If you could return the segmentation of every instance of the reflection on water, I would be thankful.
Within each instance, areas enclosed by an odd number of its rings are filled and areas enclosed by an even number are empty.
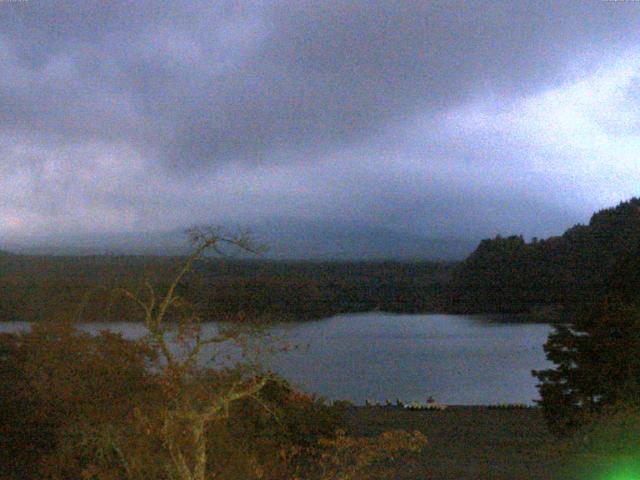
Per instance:
[[[276,336],[283,336],[299,347],[292,351],[275,355],[268,360],[272,367],[295,385],[329,399],[347,399],[359,404],[367,400],[379,401],[400,399],[405,401],[424,400],[430,395],[442,403],[455,404],[529,403],[538,396],[530,371],[548,366],[542,347],[551,328],[548,324],[512,323],[494,321],[499,317],[451,315],[400,315],[372,312],[372,313],[339,315],[322,321],[284,324],[273,328]],[[85,324],[82,328],[93,333],[106,328],[137,338],[144,333],[143,325],[131,323]],[[27,323],[0,323],[0,332],[28,328]],[[207,328],[214,330],[216,325],[210,324]]]

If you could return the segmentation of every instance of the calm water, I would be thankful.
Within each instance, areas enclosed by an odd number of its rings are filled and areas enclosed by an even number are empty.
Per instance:
[[[347,399],[359,404],[366,400],[379,401],[400,399],[405,401],[424,400],[430,396],[443,403],[456,404],[531,403],[537,397],[536,382],[530,371],[548,366],[542,347],[551,328],[546,324],[495,322],[506,317],[447,315],[399,315],[373,312],[364,314],[346,314],[319,321],[277,326],[274,330],[300,347],[296,350],[277,355],[270,359],[273,368],[302,389],[330,399]],[[96,331],[106,328],[134,337],[143,334],[142,325],[130,323],[84,325],[85,330]],[[0,323],[0,331],[13,331],[29,327],[20,323]]]

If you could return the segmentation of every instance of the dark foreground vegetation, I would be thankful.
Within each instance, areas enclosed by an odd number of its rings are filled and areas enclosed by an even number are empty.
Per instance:
[[[638,233],[640,218],[640,200],[635,199],[594,215],[589,227],[581,227],[568,232],[563,240],[568,246],[577,239],[581,241],[583,257],[573,253],[566,257],[573,260],[585,278],[576,289],[566,289],[572,293],[574,312],[570,322],[557,325],[544,346],[548,359],[554,363],[554,368],[532,373],[539,379],[540,405],[550,430],[565,441],[566,449],[574,454],[569,470],[574,476],[568,478],[597,479],[613,478],[622,479],[640,478],[640,237]]]
[[[95,337],[78,332],[68,323],[44,322],[35,326],[30,334],[0,336],[0,479],[199,480],[222,478],[230,480],[295,479],[388,478],[390,467],[420,453],[427,440],[421,433],[390,429],[374,436],[356,437],[344,432],[343,408],[327,406],[320,401],[290,388],[286,382],[267,372],[257,373],[247,362],[227,368],[201,368],[188,362],[188,355],[179,359],[163,354],[162,343],[129,341],[107,331]]]
[[[28,333],[0,335],[0,479],[199,480],[222,478],[229,480],[387,478],[395,463],[419,454],[427,441],[420,432],[386,431],[375,437],[352,437],[341,428],[340,411],[289,387],[285,381],[259,367],[258,358],[264,339],[253,325],[239,322],[205,336],[201,328],[202,317],[197,307],[179,293],[180,287],[204,252],[226,242],[246,251],[253,251],[246,238],[226,237],[211,229],[192,231],[195,249],[163,288],[146,281],[139,292],[123,286],[114,289],[137,308],[137,315],[146,327],[146,336],[132,341],[107,331],[94,336],[78,331],[68,319],[37,321]]]

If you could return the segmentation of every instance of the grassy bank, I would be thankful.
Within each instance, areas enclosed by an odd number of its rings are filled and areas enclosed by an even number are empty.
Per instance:
[[[485,407],[454,407],[441,411],[408,411],[394,408],[374,407],[357,407],[346,410],[345,417],[348,431],[356,435],[376,435],[386,430],[403,429],[410,431],[418,430],[428,437],[429,444],[415,462],[403,465],[397,472],[396,480],[436,479],[441,480],[554,480],[561,477],[559,472],[563,461],[559,453],[558,442],[547,430],[540,410],[536,408],[514,409],[492,409]]]

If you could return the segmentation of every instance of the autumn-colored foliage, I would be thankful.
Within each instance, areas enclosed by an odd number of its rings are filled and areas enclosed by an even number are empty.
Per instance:
[[[103,332],[95,337],[78,331],[69,323],[47,322],[34,325],[30,333],[19,335],[4,335],[1,340],[3,355],[0,362],[0,381],[2,409],[2,463],[5,475],[16,478],[76,478],[83,469],[87,459],[80,455],[86,447],[92,449],[98,438],[114,433],[132,413],[132,406],[153,395],[154,380],[147,370],[148,363],[154,359],[155,353],[142,343],[132,342],[110,332]]]
[[[165,289],[159,289],[147,281],[140,289],[117,288],[117,298],[132,302],[140,311],[148,335],[135,341],[106,331],[94,336],[80,331],[70,321],[49,321],[35,324],[28,333],[0,336],[1,479],[184,480],[230,479],[335,479],[364,478],[381,465],[379,461],[421,449],[425,439],[418,434],[386,433],[376,439],[351,439],[339,430],[339,412],[310,396],[292,389],[284,380],[259,368],[253,358],[256,351],[244,325],[205,334],[198,309],[179,294],[181,282],[206,250],[225,242],[251,251],[246,239],[221,236],[216,229],[194,230],[195,250]],[[202,364],[203,355],[210,358],[230,344],[247,354],[229,362]]]

